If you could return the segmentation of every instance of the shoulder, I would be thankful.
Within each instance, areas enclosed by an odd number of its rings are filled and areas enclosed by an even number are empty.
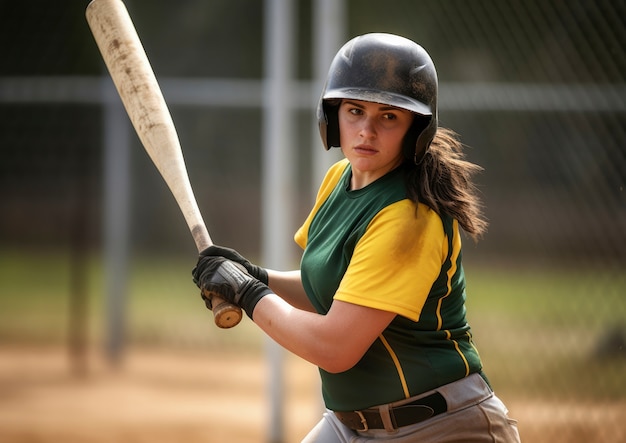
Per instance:
[[[324,199],[330,194],[340,180],[345,171],[349,167],[349,163],[347,159],[342,159],[331,166],[327,172],[318,191],[317,200]]]
[[[387,206],[377,213],[358,242],[350,261],[349,266],[335,298],[352,303],[392,312],[417,322],[421,311],[433,284],[439,275],[447,253],[447,241],[442,219],[428,206],[403,199]]]
[[[392,231],[403,228],[416,234],[423,234],[424,231],[431,231],[440,235],[444,235],[444,224],[442,219],[436,212],[426,205],[421,203],[416,203],[406,198],[389,205],[380,210],[372,220],[370,224],[369,228],[378,228],[386,230],[390,227]]]
[[[318,191],[315,203],[303,225],[298,229],[294,237],[294,239],[299,246],[304,249],[308,240],[308,230],[315,215],[322,204],[326,201],[341,179],[349,165],[348,159],[343,159],[332,165],[327,172]]]
[[[402,262],[410,257],[428,256],[436,263],[441,264],[446,254],[447,248],[447,233],[442,219],[435,211],[423,204],[404,199],[390,205],[379,211],[369,224],[362,240],[362,246],[368,245],[370,250],[382,251],[389,256],[397,257],[398,262]]]

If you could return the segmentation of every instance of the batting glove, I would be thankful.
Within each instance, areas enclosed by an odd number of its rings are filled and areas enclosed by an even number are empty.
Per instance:
[[[201,257],[192,273],[195,283],[202,290],[201,294],[208,309],[212,309],[211,299],[215,293],[226,301],[241,307],[251,319],[257,303],[265,296],[272,292],[267,285],[252,276],[233,262],[221,257]]]
[[[265,284],[268,285],[268,272],[263,268],[253,264],[235,250],[230,248],[222,247],[217,245],[213,245],[200,252],[200,257],[223,257],[234,262],[238,263],[244,267],[248,273]]]

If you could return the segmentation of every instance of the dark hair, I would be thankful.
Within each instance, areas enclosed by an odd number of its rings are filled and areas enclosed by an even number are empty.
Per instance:
[[[439,127],[429,148],[416,166],[412,161],[406,161],[406,186],[409,199],[415,202],[424,203],[441,216],[445,214],[457,220],[462,228],[466,232],[476,241],[486,232],[488,223],[483,214],[483,206],[478,195],[478,190],[472,179],[475,174],[482,171],[481,167],[466,160],[463,152],[464,146],[460,141],[457,134],[452,130]]]

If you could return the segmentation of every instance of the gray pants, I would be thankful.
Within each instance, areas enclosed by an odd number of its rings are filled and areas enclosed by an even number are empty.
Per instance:
[[[342,424],[329,409],[321,420],[304,439],[301,443],[359,443],[379,440],[391,443],[427,443],[431,442],[446,443],[519,443],[520,439],[516,421],[509,418],[507,408],[495,395],[479,374],[474,374],[468,377],[437,389],[446,400],[448,407],[447,412],[413,425],[403,427],[390,432],[386,430],[353,431]],[[412,400],[431,394],[434,390],[420,395]]]

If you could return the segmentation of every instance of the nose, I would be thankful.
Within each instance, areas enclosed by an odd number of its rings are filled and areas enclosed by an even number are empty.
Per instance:
[[[362,137],[367,139],[376,137],[376,133],[375,122],[373,117],[366,117],[362,119],[360,130],[359,129],[359,133]]]

